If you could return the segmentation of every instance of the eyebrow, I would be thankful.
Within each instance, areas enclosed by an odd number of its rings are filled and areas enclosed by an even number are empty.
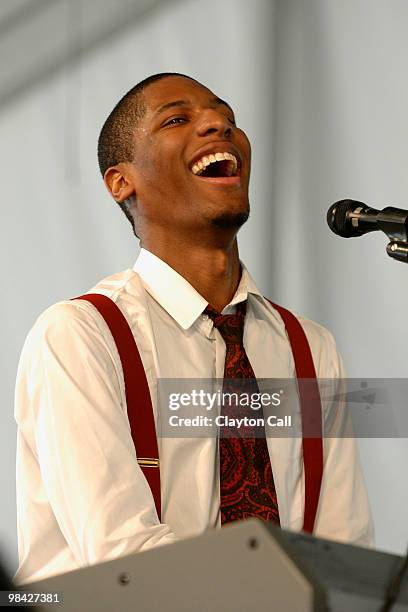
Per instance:
[[[191,102],[187,100],[181,100],[177,100],[166,103],[162,105],[156,109],[155,114],[159,114],[170,108],[174,107],[183,106],[187,106],[191,104]],[[213,97],[210,102],[210,108],[221,105],[226,106],[234,115],[234,112],[232,108],[227,102],[222,99],[218,97]]]

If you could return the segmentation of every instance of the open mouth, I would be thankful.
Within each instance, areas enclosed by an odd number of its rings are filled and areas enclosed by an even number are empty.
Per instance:
[[[240,163],[236,156],[229,152],[218,152],[213,154],[205,155],[200,158],[193,163],[190,169],[193,174],[205,178],[219,178],[224,177],[226,178],[239,176],[240,167]]]

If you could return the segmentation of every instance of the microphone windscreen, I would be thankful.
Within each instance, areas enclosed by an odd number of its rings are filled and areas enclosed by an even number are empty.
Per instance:
[[[352,226],[348,217],[347,213],[355,209],[359,206],[365,207],[364,203],[349,199],[345,199],[336,202],[331,205],[327,213],[327,222],[330,229],[336,234],[342,237],[352,237],[359,236],[360,232]]]

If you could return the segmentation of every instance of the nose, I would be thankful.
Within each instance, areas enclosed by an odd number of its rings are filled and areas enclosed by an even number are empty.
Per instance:
[[[230,136],[232,132],[232,127],[228,118],[222,113],[215,109],[208,109],[202,113],[197,129],[198,135],[203,136],[211,134],[217,134],[225,138]]]

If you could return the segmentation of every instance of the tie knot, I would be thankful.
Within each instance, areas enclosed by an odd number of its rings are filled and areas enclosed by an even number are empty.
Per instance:
[[[237,313],[230,315],[223,315],[219,313],[210,305],[208,305],[204,312],[213,320],[213,324],[220,332],[226,344],[243,344],[243,335],[246,306],[246,302],[242,302],[237,305]]]

